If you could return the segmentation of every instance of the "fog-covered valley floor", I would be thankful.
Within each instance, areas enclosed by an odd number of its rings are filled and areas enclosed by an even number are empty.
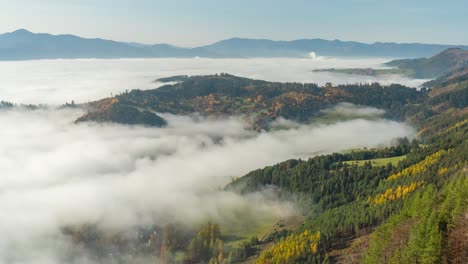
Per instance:
[[[43,60],[10,62],[0,61],[0,70],[2,74],[0,81],[1,100],[31,104],[62,104],[73,100],[80,103],[96,100],[132,89],[149,89],[158,87],[162,83],[153,83],[154,79],[182,74],[189,75],[214,74],[223,72],[244,77],[273,81],[290,82],[310,82],[322,85],[328,82],[335,84],[377,82],[384,84],[399,83],[412,87],[416,87],[428,80],[418,80],[396,75],[376,76],[363,76],[324,72],[313,72],[314,69],[335,68],[379,68],[391,58],[372,58],[364,59],[315,57],[308,59],[275,58],[261,59],[208,59],[204,58],[182,59],[141,59],[95,60],[91,59],[73,60]]]
[[[372,147],[390,144],[393,138],[406,136],[411,137],[414,131],[405,124],[381,119],[373,120],[358,119],[326,125],[298,125],[283,120],[281,125],[290,124],[292,128],[259,133],[244,129],[243,122],[236,117],[215,120],[198,117],[163,116],[170,122],[167,128],[150,128],[105,124],[74,124],[73,120],[81,114],[81,110],[71,109],[25,110],[14,109],[0,111],[0,122],[3,127],[0,131],[0,165],[2,172],[0,183],[0,207],[4,211],[0,223],[0,232],[2,236],[0,243],[0,262],[23,261],[27,263],[58,263],[63,250],[70,241],[60,233],[60,227],[94,222],[104,229],[119,230],[156,223],[160,224],[175,221],[190,225],[212,220],[222,223],[236,223],[235,211],[252,211],[254,215],[276,218],[284,217],[294,213],[294,205],[266,198],[265,194],[242,196],[220,189],[235,176],[241,176],[249,171],[292,158],[306,158],[315,154],[367,146]],[[359,108],[346,104],[328,111],[364,115],[381,114],[378,110],[370,108]]]

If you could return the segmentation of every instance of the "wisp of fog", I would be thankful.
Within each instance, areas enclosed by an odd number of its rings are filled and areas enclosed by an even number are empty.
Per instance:
[[[252,170],[292,158],[307,158],[317,154],[362,147],[373,147],[387,145],[396,137],[412,137],[414,130],[403,123],[380,119],[369,120],[358,119],[330,124],[297,125],[290,128],[258,133],[244,128],[244,123],[240,118],[214,119],[198,117],[163,115],[169,126],[162,128],[87,123],[73,124],[74,120],[83,113],[80,109],[47,109],[33,110],[11,109],[0,111],[0,167],[2,171],[0,179],[0,204],[3,214],[0,220],[0,262],[45,263],[60,263],[58,257],[69,242],[60,232],[60,227],[88,223],[98,223],[100,227],[115,230],[173,221],[181,222],[190,225],[212,220],[224,223],[236,220],[232,210],[251,210],[265,217],[284,217],[294,213],[294,206],[290,203],[269,199],[261,193],[244,196],[221,190],[234,177],[241,176]],[[368,108],[361,110],[355,105],[343,104],[332,111],[380,114],[380,110]]]

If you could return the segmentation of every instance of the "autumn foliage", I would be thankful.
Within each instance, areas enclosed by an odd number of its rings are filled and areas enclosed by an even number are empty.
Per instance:
[[[400,172],[390,175],[387,179],[388,180],[393,180],[397,179],[401,177],[407,177],[419,174],[425,173],[429,167],[437,163],[443,155],[447,154],[447,150],[440,150],[427,157],[422,161],[411,166],[405,169]]]
[[[264,251],[256,261],[255,264],[282,263],[295,263],[302,260],[304,261],[308,259],[308,257],[317,253],[320,239],[320,232],[315,233],[311,233],[308,229],[299,234],[292,234],[288,236],[273,246],[270,250]]]
[[[368,201],[372,201],[375,204],[382,204],[388,201],[388,200],[392,200],[392,201],[401,199],[418,188],[422,186],[424,182],[423,181],[419,181],[417,182],[412,182],[411,184],[403,186],[399,186],[395,188],[391,188],[387,189],[384,193],[376,195],[373,199],[369,197]]]

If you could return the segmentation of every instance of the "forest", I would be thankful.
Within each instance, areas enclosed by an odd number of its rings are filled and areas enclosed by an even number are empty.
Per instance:
[[[227,188],[242,192],[249,192],[270,186],[278,186],[279,194],[287,198],[290,193],[300,194],[300,201],[310,201],[304,211],[306,218],[303,224],[291,233],[278,234],[274,248],[263,252],[256,263],[276,263],[283,253],[276,253],[277,246],[287,253],[287,262],[283,259],[280,263],[351,263],[464,263],[466,259],[466,238],[463,238],[463,227],[466,233],[466,220],[463,216],[466,212],[468,199],[466,170],[468,153],[466,113],[459,115],[445,114],[443,123],[439,118],[432,119],[426,125],[436,130],[419,142],[401,139],[398,146],[379,150],[353,152],[349,154],[334,154],[316,157],[306,160],[290,160],[279,164],[254,171],[232,182]],[[337,248],[348,242],[357,240],[364,236],[368,244],[367,248],[362,248],[359,257],[354,260],[343,260],[344,255],[337,254]],[[385,166],[373,166],[371,162],[367,162],[362,165],[349,165],[343,161],[360,159],[370,159],[392,155],[407,155],[396,167],[390,163]],[[307,231],[311,234],[320,233],[318,251],[313,253],[301,247],[297,247],[292,241],[298,241],[295,237]]]
[[[216,117],[243,116],[247,125],[256,130],[269,129],[269,124],[279,118],[283,118],[303,123],[308,123],[315,117],[319,116],[322,110],[341,102],[346,102],[361,105],[380,108],[386,111],[386,117],[399,120],[403,120],[416,115],[427,115],[432,111],[421,104],[428,98],[428,90],[424,88],[419,90],[396,84],[385,86],[375,83],[368,84],[328,85],[321,87],[312,83],[282,83],[248,79],[227,74],[217,74],[204,76],[195,76],[183,78],[181,82],[171,85],[165,85],[155,90],[134,90],[112,97],[82,105],[88,112],[77,120],[77,122],[91,121],[104,122],[112,122],[128,124],[141,124],[149,126],[164,126],[165,122],[159,117],[157,113],[184,114],[199,114],[203,116]]]
[[[310,100],[330,104],[343,100],[357,104],[379,107],[387,111],[386,115],[405,119],[419,129],[415,139],[400,138],[391,146],[383,148],[355,149],[344,152],[316,156],[306,160],[292,159],[236,177],[223,190],[246,195],[266,189],[272,190],[278,199],[296,204],[299,209],[301,220],[294,224],[278,224],[266,234],[253,233],[249,239],[233,240],[232,235],[222,232],[227,229],[222,223],[209,222],[195,230],[176,223],[140,230],[140,242],[130,243],[117,234],[109,236],[90,226],[85,228],[64,228],[63,232],[101,254],[117,247],[131,255],[143,252],[153,256],[162,263],[463,263],[467,261],[466,218],[468,196],[467,179],[468,138],[467,88],[466,81],[439,80],[438,85],[430,89],[416,90],[397,85],[385,87],[375,84],[362,84],[320,88],[314,85],[284,84],[257,81],[226,75],[193,77],[175,86],[162,87],[160,91],[134,91],[117,96],[114,100],[130,105],[143,104],[146,108],[166,97],[177,95],[179,104],[186,104],[181,111],[192,111],[191,107],[203,105],[205,113],[216,111],[231,113],[238,102],[248,103],[252,111],[265,105],[275,108],[277,116],[302,118],[321,108],[322,104],[313,104]],[[199,102],[200,98],[209,98],[215,102],[221,98],[228,103],[219,105],[213,103],[208,106]],[[279,98],[294,100],[276,108]],[[157,105],[172,112],[173,103]],[[187,104],[194,100],[201,104]],[[304,110],[302,104],[310,106]],[[194,87],[190,92],[187,87]]]

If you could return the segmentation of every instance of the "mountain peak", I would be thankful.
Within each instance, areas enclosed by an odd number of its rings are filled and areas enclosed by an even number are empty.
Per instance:
[[[19,29],[10,33],[14,34],[33,34],[33,33],[23,28],[21,29]]]

